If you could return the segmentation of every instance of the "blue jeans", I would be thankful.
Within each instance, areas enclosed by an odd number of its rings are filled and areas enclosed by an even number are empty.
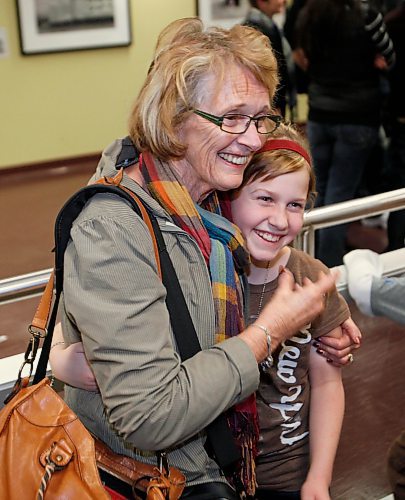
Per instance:
[[[378,127],[352,124],[332,124],[309,121],[307,125],[307,132],[314,164],[317,184],[318,197],[316,201],[316,206],[322,206],[349,200],[354,198],[360,184],[364,170],[372,150],[378,140]],[[324,262],[329,267],[340,265],[346,250],[346,239],[347,225],[339,225],[317,231],[317,247],[316,256]]]

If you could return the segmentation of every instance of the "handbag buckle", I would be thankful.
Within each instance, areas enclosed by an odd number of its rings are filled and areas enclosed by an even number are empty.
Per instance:
[[[166,452],[159,452],[158,455],[158,466],[159,470],[161,473],[165,473],[167,476],[169,473],[169,467],[168,460]]]
[[[34,337],[43,338],[44,338],[47,336],[47,332],[48,333],[46,328],[42,328],[36,327],[32,324],[30,324],[28,328],[29,333]]]
[[[29,373],[28,377],[31,377],[33,370],[33,364],[35,360],[39,344],[40,336],[32,332],[32,336],[28,345],[26,351],[24,355],[24,360],[19,370],[18,375],[17,381],[20,381],[22,377],[22,372],[25,366],[29,364]]]

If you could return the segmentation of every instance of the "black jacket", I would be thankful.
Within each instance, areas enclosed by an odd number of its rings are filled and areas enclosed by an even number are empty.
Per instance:
[[[279,86],[275,95],[273,102],[274,107],[280,109],[282,115],[285,116],[286,105],[288,100],[290,105],[294,106],[296,102],[291,102],[293,98],[288,99],[287,96],[292,94],[294,90],[293,78],[290,74],[288,70],[287,62],[283,47],[282,34],[277,26],[269,17],[262,13],[257,9],[251,9],[248,14],[243,24],[252,27],[256,29],[268,37],[276,57],[278,65],[279,79]]]

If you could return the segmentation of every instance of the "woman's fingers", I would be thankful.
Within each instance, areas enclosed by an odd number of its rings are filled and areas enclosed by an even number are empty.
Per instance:
[[[354,343],[349,335],[343,330],[342,337],[338,338],[326,337],[321,337],[315,340],[313,344],[316,349],[317,353],[336,366],[345,366],[351,363],[354,356],[354,351],[360,347],[360,343]]]
[[[283,270],[279,277],[279,285],[274,295],[262,312],[260,322],[270,328],[274,334],[275,345],[294,335],[299,330],[307,325],[316,317],[321,313],[325,305],[324,295],[335,286],[335,276],[331,274],[320,273],[318,279],[313,282],[308,279],[304,280],[302,286],[297,285],[291,272],[287,270]]]
[[[343,330],[351,339],[354,343],[360,345],[362,336],[361,332],[351,317],[350,317],[345,321],[343,322],[341,326]]]
[[[350,347],[339,350],[329,347],[326,346],[317,341],[314,341],[313,344],[316,349],[318,354],[322,355],[323,357],[328,358],[333,357],[337,362],[337,360],[341,360],[351,353],[352,352],[352,348]]]
[[[360,343],[355,343],[344,329],[340,338],[326,337],[319,337],[316,341],[322,344],[322,348],[328,352],[334,355],[341,355],[338,357],[343,357],[353,350],[360,347]]]

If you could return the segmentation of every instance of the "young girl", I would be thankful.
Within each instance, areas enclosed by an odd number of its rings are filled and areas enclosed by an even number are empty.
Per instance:
[[[341,324],[349,315],[348,306],[335,290],[327,296],[325,310],[313,323],[282,344],[274,356],[274,366],[262,372],[257,397],[260,432],[256,470],[258,486],[257,498],[269,500],[278,499],[328,500],[334,459],[339,438],[344,410],[344,395],[340,370],[317,355],[311,341],[320,335],[341,336]],[[315,197],[315,181],[310,158],[301,136],[291,127],[283,126],[278,134],[267,141],[246,169],[242,186],[231,194],[231,208],[233,221],[243,231],[251,257],[250,271],[248,277],[250,292],[250,322],[254,321],[277,287],[279,272],[284,266],[293,273],[298,286],[308,279],[315,279],[320,271],[327,272],[327,268],[319,261],[288,246],[302,229],[305,205]]]

